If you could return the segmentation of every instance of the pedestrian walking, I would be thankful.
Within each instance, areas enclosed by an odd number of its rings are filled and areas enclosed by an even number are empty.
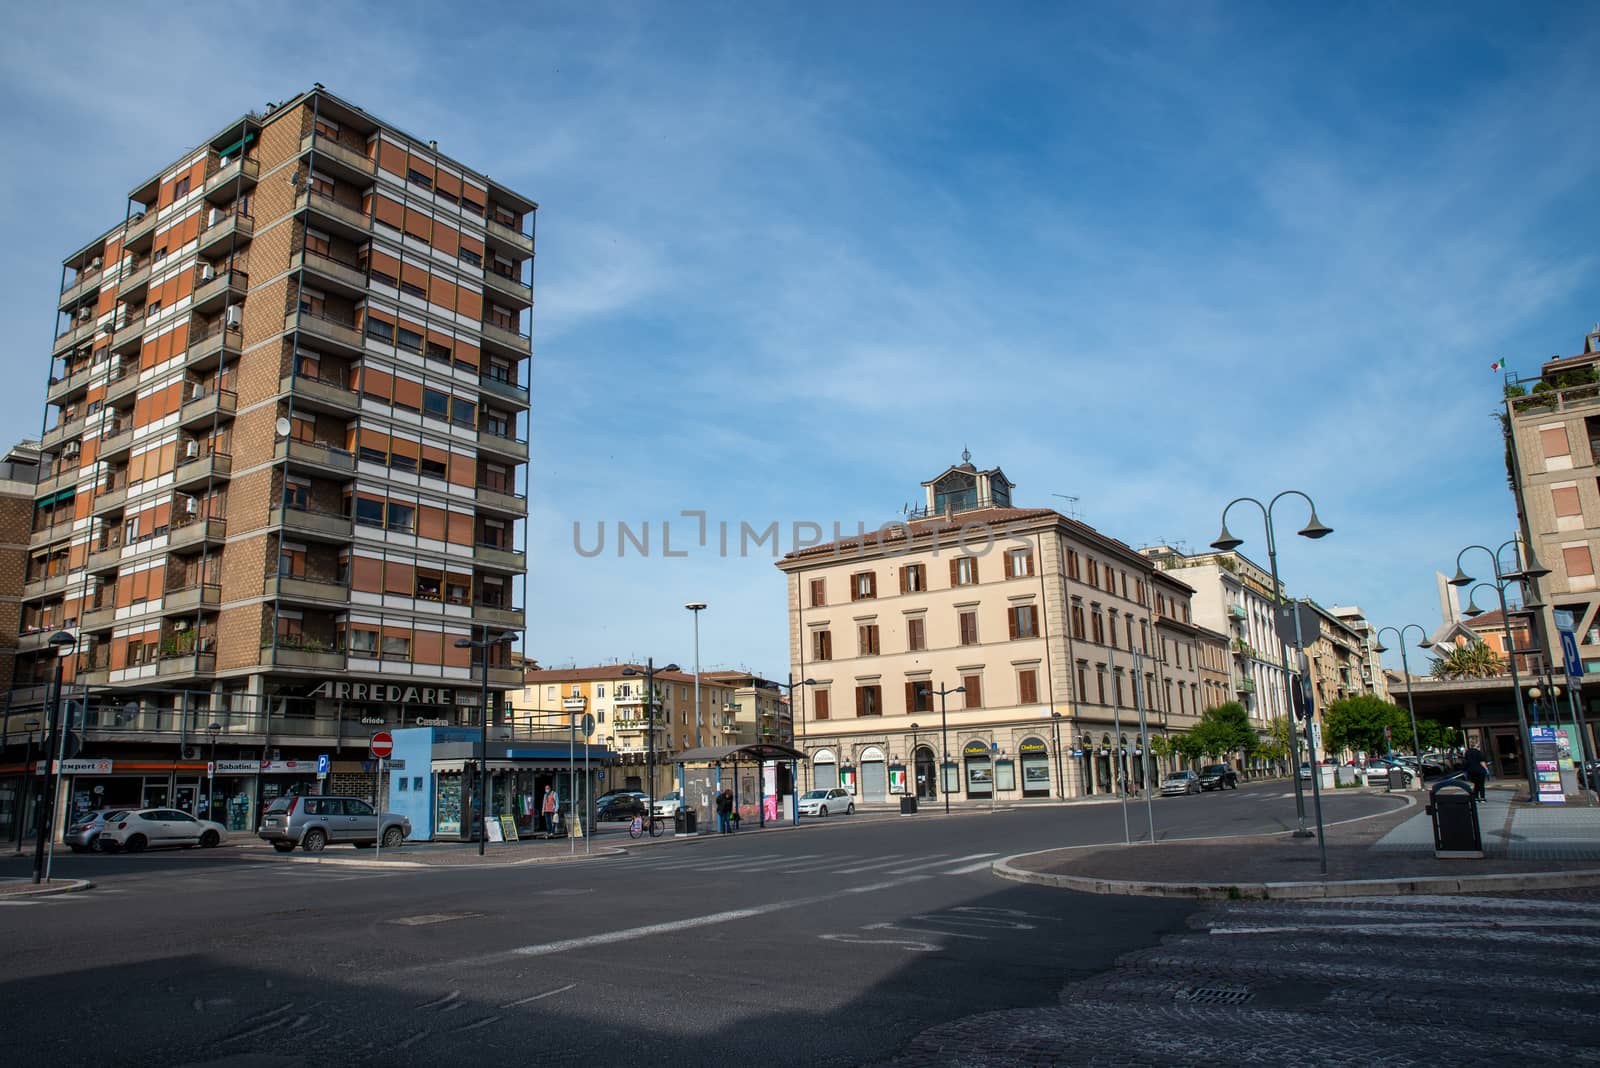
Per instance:
[[[1469,746],[1464,754],[1463,767],[1473,787],[1473,796],[1478,800],[1486,800],[1486,785],[1488,774],[1485,754],[1475,746]]]
[[[555,828],[555,820],[558,809],[558,798],[552,786],[547,786],[543,797],[541,809],[544,821],[546,834],[553,836]]]
[[[719,827],[719,833],[726,834],[730,833],[732,829],[731,820],[732,820],[733,800],[731,789],[725,789],[717,795],[715,805]]]

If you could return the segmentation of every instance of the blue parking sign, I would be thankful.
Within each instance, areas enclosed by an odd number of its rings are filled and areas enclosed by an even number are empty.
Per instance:
[[[319,776],[328,774],[330,770],[330,757],[326,754],[319,754],[317,761],[317,773]]]
[[[1568,677],[1574,679],[1581,678],[1584,672],[1584,666],[1579,655],[1574,633],[1570,630],[1561,630],[1560,634],[1564,660]]]

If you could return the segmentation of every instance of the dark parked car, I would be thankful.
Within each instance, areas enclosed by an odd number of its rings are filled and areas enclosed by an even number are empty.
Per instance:
[[[1200,771],[1199,780],[1201,791],[1229,789],[1238,789],[1237,773],[1226,764],[1217,764],[1203,767]]]
[[[636,816],[642,817],[648,815],[648,805],[644,794],[623,793],[615,795],[598,806],[595,817],[595,822],[612,821],[627,821]]]
[[[594,801],[596,808],[602,807],[619,797],[630,796],[638,798],[643,798],[647,796],[644,791],[632,789],[613,789],[598,796]]]

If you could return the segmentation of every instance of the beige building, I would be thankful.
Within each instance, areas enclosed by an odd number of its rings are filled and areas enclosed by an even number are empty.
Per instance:
[[[1368,619],[1358,606],[1344,606],[1334,605],[1328,610],[1356,634],[1359,644],[1357,652],[1361,692],[1373,694],[1385,700],[1392,700],[1378,650],[1381,645],[1377,637],[1378,627]]]
[[[1120,735],[1136,745],[1135,655],[1146,693],[1164,703],[1146,714],[1159,725],[1170,680],[1173,726],[1190,718],[1198,683],[1188,586],[1176,581],[1155,589],[1153,565],[1129,546],[1052,510],[1013,507],[1010,482],[998,468],[981,471],[965,460],[924,484],[924,506],[878,532],[794,551],[777,564],[786,575],[792,674],[817,684],[795,688],[795,746],[806,753],[815,786],[845,785],[862,801],[882,801],[899,792],[977,800],[1083,794],[1113,789]],[[1182,669],[1160,662],[1156,634],[1185,646]]]
[[[716,719],[713,739],[706,744],[747,745],[765,741],[791,746],[793,739],[793,726],[789,703],[780,684],[746,672],[728,671],[702,672],[702,679],[733,689]]]
[[[1332,612],[1307,597],[1297,602],[1312,609],[1312,613],[1302,613],[1301,645],[1310,662],[1314,701],[1318,710],[1325,710],[1332,701],[1372,692],[1370,684],[1362,675],[1365,664],[1361,636]],[[1318,622],[1316,632],[1308,632],[1304,625],[1312,617]]]
[[[671,762],[677,752],[722,743],[725,708],[735,700],[736,687],[702,672],[699,708],[694,704],[695,680],[693,673],[657,670],[653,675],[654,698],[646,702],[646,665],[619,663],[588,667],[526,671],[523,690],[515,698],[512,722],[526,721],[531,727],[565,725],[568,717],[594,716],[594,730],[586,740],[613,750],[621,763],[621,775],[609,785],[651,791],[645,784],[651,749],[650,730],[653,726],[657,788],[668,790],[675,774]],[[578,739],[585,740],[580,726]]]
[[[1232,682],[1233,677],[1230,667],[1232,660],[1229,638],[1225,634],[1197,625],[1197,653],[1199,657],[1199,679],[1202,711],[1206,708],[1215,707],[1235,699]]]

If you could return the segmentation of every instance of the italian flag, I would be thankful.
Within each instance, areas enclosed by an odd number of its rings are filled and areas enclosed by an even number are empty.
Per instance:
[[[1496,361],[1491,364],[1491,371],[1501,371],[1506,365],[1505,361],[1502,359]]]

